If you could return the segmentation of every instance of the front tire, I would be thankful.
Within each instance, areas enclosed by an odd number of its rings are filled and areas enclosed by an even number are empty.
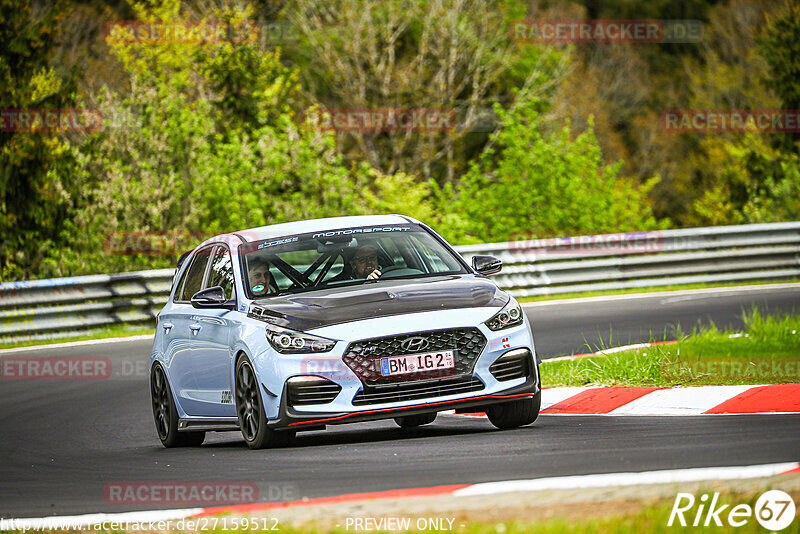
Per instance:
[[[413,428],[432,423],[437,418],[437,412],[427,414],[422,414],[398,417],[394,418],[397,425],[403,428]]]
[[[515,428],[533,423],[538,417],[541,404],[541,390],[532,397],[490,406],[486,413],[491,423],[497,428],[502,430]]]
[[[163,368],[157,364],[151,369],[151,400],[157,433],[163,446],[167,448],[193,446],[199,446],[205,440],[205,432],[179,432],[177,427],[179,418],[170,387]]]
[[[240,428],[246,443],[252,449],[259,449],[270,447],[288,446],[296,434],[292,431],[276,431],[268,427],[261,395],[258,386],[258,382],[252,364],[247,356],[242,356],[237,363],[236,370],[235,393],[237,414]]]

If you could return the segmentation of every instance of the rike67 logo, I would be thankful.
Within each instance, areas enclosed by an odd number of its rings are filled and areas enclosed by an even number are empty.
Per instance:
[[[763,527],[773,532],[782,530],[791,525],[795,519],[796,511],[795,504],[791,496],[781,490],[770,490],[760,495],[753,508],[748,504],[740,504],[733,506],[729,504],[723,504],[720,500],[720,494],[716,492],[711,496],[704,494],[697,500],[693,494],[687,493],[678,493],[672,508],[667,525],[703,527],[728,525],[734,527],[740,527],[745,525],[754,518]]]

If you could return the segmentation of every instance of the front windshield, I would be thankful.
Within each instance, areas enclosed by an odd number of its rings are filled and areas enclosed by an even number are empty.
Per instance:
[[[461,262],[433,236],[419,225],[405,224],[350,228],[288,236],[245,244],[240,249],[245,286],[251,299],[279,294],[300,292],[398,278],[413,278],[466,272]]]

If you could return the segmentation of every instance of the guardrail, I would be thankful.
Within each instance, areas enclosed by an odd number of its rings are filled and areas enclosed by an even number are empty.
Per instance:
[[[503,271],[492,278],[502,287],[517,297],[688,284],[781,280],[800,278],[800,222],[765,224],[612,234],[563,238],[529,240],[455,247],[469,261],[473,255],[486,254],[499,257],[504,263]],[[98,328],[121,324],[153,325],[157,312],[166,301],[174,272],[173,268],[120,274],[0,283],[0,343],[81,335]]]

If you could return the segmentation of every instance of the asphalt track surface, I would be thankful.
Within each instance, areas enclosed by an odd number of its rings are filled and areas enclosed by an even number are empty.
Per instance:
[[[800,415],[665,417],[542,416],[530,427],[501,432],[482,419],[440,415],[433,425],[412,430],[401,430],[391,421],[334,426],[325,431],[300,433],[292,448],[250,451],[237,433],[209,434],[203,447],[165,450],[156,439],[147,385],[147,363],[151,347],[149,340],[36,350],[22,353],[29,356],[104,356],[112,360],[112,377],[102,381],[0,381],[0,517],[30,517],[182,507],[190,506],[144,502],[128,506],[108,503],[103,489],[114,482],[244,482],[257,484],[259,500],[284,500],[403,488],[583,474],[697,467],[726,466],[795,461],[800,457]],[[774,311],[800,311],[800,288],[761,289],[686,296],[654,296],[525,306],[534,326],[538,352],[544,358],[583,352],[600,344],[617,345],[649,340],[653,331],[659,339],[674,337],[674,326],[691,327],[699,321],[737,328],[741,325],[741,311],[754,305]]]

